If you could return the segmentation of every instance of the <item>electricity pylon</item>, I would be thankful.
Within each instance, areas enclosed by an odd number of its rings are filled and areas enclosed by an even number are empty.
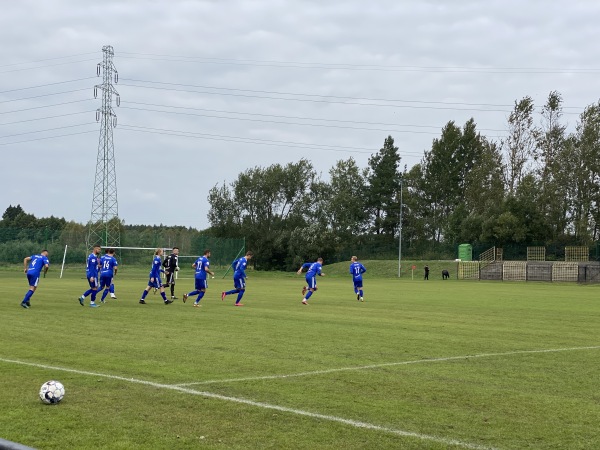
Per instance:
[[[101,91],[102,99],[102,106],[96,112],[96,120],[101,123],[92,205],[90,221],[88,227],[87,246],[100,245],[112,247],[118,247],[120,243],[120,222],[118,214],[117,189],[113,136],[113,129],[117,123],[117,117],[113,110],[112,105],[113,95],[116,99],[116,106],[120,105],[120,97],[112,83],[118,83],[118,73],[113,63],[114,50],[112,46],[105,46],[102,48],[103,54],[103,62],[97,65],[97,75],[103,77],[102,83],[94,86],[94,95],[96,99],[99,91]]]

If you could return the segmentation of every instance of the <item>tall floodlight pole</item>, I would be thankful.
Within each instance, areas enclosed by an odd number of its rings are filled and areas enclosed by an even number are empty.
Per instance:
[[[113,95],[116,99],[116,106],[120,105],[120,97],[112,83],[118,83],[118,74],[113,62],[114,51],[112,46],[106,46],[102,47],[103,55],[103,62],[97,65],[97,76],[102,75],[102,83],[94,86],[94,94],[96,98],[101,91],[102,105],[96,112],[96,120],[101,123],[98,150],[91,214],[88,231],[87,242],[88,248],[93,245],[101,245],[115,247],[120,246],[120,222],[118,216],[117,190],[113,136],[113,129],[116,125],[117,117],[113,110],[112,105]]]
[[[400,179],[400,198],[399,221],[399,245],[398,268],[398,278],[402,277],[401,276],[401,271],[402,249],[402,226],[403,206],[403,178]]]

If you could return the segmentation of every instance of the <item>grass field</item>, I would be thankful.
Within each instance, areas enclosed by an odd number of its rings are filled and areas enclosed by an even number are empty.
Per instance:
[[[147,306],[138,304],[148,271],[123,269],[117,280],[117,298],[98,308],[81,307],[76,299],[87,287],[81,271],[69,271],[59,280],[56,268],[41,282],[28,311],[18,306],[27,288],[25,277],[17,269],[0,271],[3,293],[0,299],[0,384],[1,392],[0,437],[39,449],[228,449],[243,448],[448,449],[452,448],[545,449],[591,449],[600,447],[600,332],[600,287],[569,284],[441,281],[432,269],[432,280],[424,283],[420,270],[414,280],[376,277],[378,263],[366,261],[365,303],[357,302],[344,264],[323,269],[328,276],[319,279],[319,289],[307,306],[300,305],[303,277],[292,274],[250,273],[244,308],[233,308],[234,296],[221,303],[220,292],[231,287],[231,279],[212,279],[201,309],[180,301],[165,307],[158,295],[150,294]],[[43,405],[36,396],[42,383],[53,378],[66,385],[66,398],[57,406]],[[183,272],[176,289],[179,297],[194,286],[191,272]]]

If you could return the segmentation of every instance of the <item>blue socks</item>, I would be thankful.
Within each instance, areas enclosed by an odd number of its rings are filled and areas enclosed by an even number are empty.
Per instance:
[[[30,290],[28,290],[23,299],[22,303],[27,303],[30,299],[34,293],[34,291]]]

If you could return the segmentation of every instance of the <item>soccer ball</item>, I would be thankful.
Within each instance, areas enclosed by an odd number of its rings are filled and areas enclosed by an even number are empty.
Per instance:
[[[64,386],[60,382],[52,380],[46,382],[41,386],[39,394],[41,401],[47,404],[56,404],[60,402],[63,398],[65,394]]]

